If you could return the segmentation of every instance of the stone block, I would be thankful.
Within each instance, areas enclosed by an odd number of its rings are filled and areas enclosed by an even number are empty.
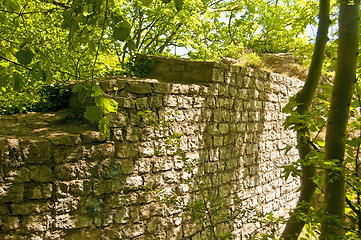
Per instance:
[[[218,166],[217,162],[208,162],[206,163],[205,164],[205,172],[208,173],[215,173],[217,171],[218,167]]]
[[[141,158],[136,161],[136,168],[140,174],[143,174],[151,172],[152,168],[152,161],[148,158]]]
[[[230,129],[229,130],[229,125],[226,123],[220,123],[218,126],[218,128],[221,134],[224,134],[229,133]]]
[[[164,101],[164,106],[171,107],[175,107],[179,105],[179,101],[180,101],[178,97],[174,95],[166,95],[165,97],[164,95],[163,103]]]
[[[162,106],[163,106],[163,95],[162,95],[158,94],[160,95],[151,96],[150,99],[150,107],[154,108],[158,108]]]
[[[122,128],[111,128],[111,140],[114,141],[122,141],[124,138]]]
[[[123,194],[115,193],[114,193],[107,195],[107,196],[104,200],[104,205],[112,209],[116,208],[120,208],[124,206],[125,206],[125,200]]]
[[[120,108],[131,109],[135,109],[135,102],[131,99],[127,97],[115,97],[114,100],[118,102],[118,107]]]
[[[1,205],[0,206],[0,216],[3,216],[8,213],[8,205],[7,204],[3,204]]]
[[[147,97],[143,97],[141,98],[137,98],[135,101],[136,106],[137,110],[148,110],[149,108],[148,98]]]
[[[68,231],[65,237],[64,236],[64,240],[89,240],[102,239],[101,234],[101,230],[96,228],[90,228],[92,229],[86,228],[84,229],[77,229],[72,231]]]
[[[75,227],[78,228],[90,227],[94,225],[94,220],[92,216],[88,215],[76,215],[78,216],[74,216],[73,219],[75,223]]]
[[[109,114],[110,122],[110,127],[114,127],[118,128],[123,127],[128,125],[129,116],[128,112],[124,111],[123,111],[119,109],[118,112],[119,113],[111,113]]]
[[[56,179],[63,180],[70,180],[74,179],[77,175],[76,165],[74,166],[73,164],[67,163],[66,163],[59,165],[55,166],[54,171],[54,176]]]
[[[112,211],[105,211],[100,213],[95,214],[93,224],[91,225],[94,225],[94,222],[96,226],[102,229],[103,229],[108,226],[114,222],[113,218],[113,214],[114,215]]]
[[[54,204],[54,209],[57,214],[62,214],[70,212],[75,211],[78,209],[79,201],[79,197],[68,196],[70,197],[57,199],[57,200]]]
[[[128,91],[132,93],[134,93],[147,94],[152,92],[152,86],[151,84],[147,82],[129,81],[128,84],[129,84]]]
[[[94,183],[94,194],[97,195],[107,194],[113,192],[113,188],[112,184],[113,184],[112,180],[101,180],[99,181]]]
[[[140,135],[140,129],[138,127],[132,126],[128,126],[126,129],[126,140],[131,142],[135,142],[139,141]]]
[[[15,203],[10,205],[10,210],[13,215],[28,215],[34,212],[35,213],[40,213],[48,211],[50,211],[50,204],[46,202],[26,202],[24,203]]]
[[[52,134],[47,137],[47,138],[51,143],[52,144],[56,146],[71,146],[79,144],[81,141],[80,135],[79,134],[61,133],[52,133]],[[34,162],[37,163],[43,163],[41,162]],[[43,151],[45,150],[40,150]]]
[[[130,143],[126,142],[128,143],[117,143],[116,147],[116,151],[117,157],[122,158],[135,158],[138,156],[139,152],[138,147],[136,143]]]
[[[152,188],[152,189],[156,188],[161,185],[165,183],[164,182],[163,178],[161,174],[155,174],[151,175],[144,175],[144,187],[147,188]]]
[[[84,143],[90,143],[101,142],[105,141],[105,137],[101,135],[102,134],[98,131],[84,131],[86,132],[82,132],[80,135],[81,138]]]
[[[229,94],[228,86],[226,85],[219,85],[218,94],[221,96],[225,96],[226,98]]]
[[[25,230],[30,231],[38,231],[43,232],[49,229],[50,227],[51,221],[51,217],[46,215],[42,216],[43,215],[28,215],[30,216],[25,216],[22,218],[21,225]]]
[[[91,193],[92,191],[92,186],[90,182],[91,181],[85,180],[74,180],[69,183],[69,191],[74,194],[81,196],[87,195]]]
[[[141,235],[145,233],[146,226],[143,224],[132,224],[125,226],[125,227],[123,231],[124,233],[124,237],[127,238],[134,238]]]
[[[155,149],[154,142],[150,141],[148,142],[143,142],[139,144],[139,153],[141,157],[150,157],[155,155]]]
[[[130,176],[126,178],[125,184],[124,188],[127,190],[133,190],[140,189],[143,185],[143,178],[140,176]]]
[[[124,158],[126,159],[121,159],[117,160],[119,165],[120,171],[121,174],[128,175],[132,173],[135,169],[135,161],[133,159],[129,158]]]
[[[224,137],[222,136],[214,136],[213,139],[213,146],[218,147],[224,146],[223,145],[223,141]]]
[[[157,93],[169,93],[170,88],[170,84],[169,83],[165,83],[159,82],[157,83],[153,83],[154,92]]]
[[[215,102],[216,108],[224,108],[225,106],[225,98],[218,97],[217,99],[216,97],[216,104]]]
[[[26,187],[26,197],[29,199],[46,199],[51,198],[53,190],[52,182],[47,184],[28,184]]]
[[[130,218],[129,213],[129,212],[128,208],[123,207],[123,208],[115,210],[114,217],[114,221],[119,224],[124,224],[128,222]]]
[[[29,163],[41,164],[50,159],[51,155],[51,145],[49,141],[42,139],[23,139],[25,140],[21,140],[21,146],[25,161]]]
[[[20,144],[20,139],[15,139],[10,137],[8,138],[4,138],[0,139],[0,156],[5,167],[17,167],[23,164],[24,163],[22,150]]]
[[[114,144],[110,143],[102,143],[98,144],[93,144],[89,150],[87,150],[88,152],[88,159],[103,159],[111,157],[115,154],[115,148]]]
[[[104,79],[106,80],[99,81],[99,85],[103,90],[105,92],[114,92],[122,90],[126,87],[126,82],[128,81],[117,79]]]
[[[224,72],[220,69],[214,69],[213,72],[212,80],[215,82],[219,82],[221,83],[225,81],[225,79]]]
[[[52,179],[52,172],[51,168],[45,165],[30,165],[28,166],[29,172],[29,179],[35,182],[50,182]]]
[[[19,202],[23,201],[24,193],[24,185],[22,184],[7,184],[4,183],[0,184],[0,203],[15,202]]]
[[[2,222],[1,229],[2,231],[6,231],[18,229],[20,226],[20,222],[18,217],[14,216],[7,216],[3,218],[2,217]]]
[[[214,135],[220,134],[220,132],[218,128],[218,125],[216,124],[211,124],[207,125],[207,133],[213,136]]]
[[[166,171],[170,170],[173,166],[173,161],[175,161],[171,158],[163,157],[159,157],[161,158],[156,158],[154,161],[152,170],[153,172]]]
[[[19,167],[21,168],[17,168],[9,170],[5,179],[6,181],[19,183],[26,182],[30,181],[30,176],[29,178],[30,172],[30,171],[28,168],[24,167]]]

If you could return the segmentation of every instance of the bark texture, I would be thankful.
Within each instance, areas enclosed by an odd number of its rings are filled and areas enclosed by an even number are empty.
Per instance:
[[[343,236],[344,215],[345,207],[345,182],[343,176],[343,164],[345,148],[345,133],[348,120],[349,110],[355,82],[358,50],[359,30],[359,0],[340,0],[339,11],[339,36],[336,72],[327,123],[325,150],[325,157],[326,161],[332,161],[336,167],[326,169],[325,174],[325,203],[326,207],[325,214],[325,219],[321,226],[321,235],[320,239],[337,239]]]
[[[324,59],[325,49],[328,38],[328,30],[330,23],[329,13],[330,5],[330,0],[320,0],[319,15],[319,23],[313,55],[311,63],[305,84],[297,96],[296,101],[301,104],[297,109],[298,114],[306,114],[309,110],[317,88],[321,74],[322,66]],[[292,213],[286,224],[286,226],[281,236],[281,239],[290,240],[297,240],[305,224],[304,220],[298,217],[302,214],[307,214],[315,192],[316,186],[312,179],[316,171],[315,166],[311,164],[312,165],[302,166],[302,172],[300,196],[296,208]],[[309,130],[306,126],[305,128],[297,132],[298,143],[297,147],[299,152],[300,159],[306,159],[308,153],[312,150],[312,146],[310,145]]]

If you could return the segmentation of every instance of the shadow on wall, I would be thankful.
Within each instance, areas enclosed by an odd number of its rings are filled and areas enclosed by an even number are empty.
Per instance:
[[[207,239],[211,218],[217,234],[233,232],[240,236],[256,229],[254,225],[241,222],[227,222],[218,217],[235,210],[235,198],[242,200],[246,208],[256,209],[257,213],[275,212],[289,206],[289,202],[296,200],[295,190],[298,186],[282,180],[279,165],[290,160],[282,152],[285,147],[283,142],[293,143],[295,136],[283,130],[282,123],[285,116],[281,112],[282,104],[291,93],[285,86],[294,86],[292,81],[260,71],[217,63],[201,62],[176,59],[158,58],[159,63],[150,74],[160,74],[162,81],[151,79],[130,79],[113,77],[99,82],[105,92],[119,103],[118,113],[112,116],[111,137],[107,139],[102,138],[99,133],[80,125],[46,125],[47,131],[39,135],[40,130],[33,127],[29,128],[28,135],[1,136],[0,143],[0,223],[2,239],[19,239],[23,236],[29,239],[169,239]],[[187,182],[189,173],[185,164],[157,149],[166,143],[167,134],[154,129],[149,118],[137,113],[148,111],[157,123],[174,117],[174,122],[169,123],[172,130],[183,134],[180,138],[180,148],[187,158],[195,161],[192,171],[198,182]],[[199,204],[203,197],[209,197],[206,203],[213,204],[215,208],[206,209],[200,204],[203,214],[193,215],[178,202],[178,208],[159,203],[156,198],[167,192],[184,198],[185,202]],[[13,118],[23,118],[28,122],[30,114]],[[1,117],[0,124],[10,121]],[[171,76],[171,83],[166,81],[166,76]],[[44,116],[40,114],[36,124]],[[54,117],[59,120],[58,112]]]
[[[251,208],[257,210],[259,214],[263,209],[257,209],[263,203],[256,196],[256,188],[262,186],[259,165],[263,159],[261,149],[265,125],[265,107],[268,100],[269,74],[264,72],[262,76],[257,75],[253,70],[234,66],[223,65],[219,67],[216,79],[224,80],[210,84],[203,111],[209,112],[204,120],[205,128],[202,134],[199,167],[199,172],[204,174],[203,181],[211,183],[209,187],[204,189],[209,198],[207,203],[209,207],[208,212],[203,214],[207,216],[202,220],[205,229],[196,232],[194,227],[186,227],[183,237],[199,237],[203,239],[212,232],[209,226],[215,225],[215,235],[234,233],[240,235],[240,229],[248,233],[252,231],[251,225],[245,226],[244,219]],[[243,216],[242,223],[238,220]],[[212,225],[210,222],[212,217]]]
[[[205,201],[203,213],[198,214],[198,224],[194,214],[187,214],[183,215],[182,232],[182,238],[204,238],[210,231],[209,227],[213,218],[217,234],[228,233],[233,231],[238,234],[248,234],[255,230],[255,224],[245,224],[243,220],[237,224],[225,224],[221,218],[223,213],[228,214],[230,208],[237,208],[234,199],[242,200],[245,213],[251,209],[255,210],[249,218],[261,213],[277,212],[281,208],[279,204],[283,182],[279,180],[281,175],[279,167],[286,158],[282,152],[285,148],[285,142],[289,141],[288,137],[282,136],[284,131],[282,124],[285,116],[281,112],[282,105],[287,101],[288,91],[281,92],[277,76],[271,80],[271,75],[267,72],[210,62],[199,62],[167,58],[150,58],[146,56],[141,56],[148,61],[152,59],[154,66],[149,75],[167,82],[178,82],[186,84],[171,84],[170,94],[165,98],[166,107],[170,112],[175,110],[180,114],[174,118],[178,120],[174,128],[184,130],[185,135],[182,142],[189,158],[194,158],[198,162],[194,167],[202,186],[194,186],[195,194],[190,194],[188,200],[193,208],[203,208],[197,205]],[[214,204],[214,209],[205,206],[213,201],[223,205],[222,209]],[[182,97],[176,96],[183,93]]]

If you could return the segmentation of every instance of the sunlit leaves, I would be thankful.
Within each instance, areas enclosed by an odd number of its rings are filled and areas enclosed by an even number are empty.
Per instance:
[[[93,99],[94,103],[87,106],[84,115],[86,119],[93,123],[98,123],[99,130],[104,137],[108,137],[110,133],[109,119],[108,114],[111,113],[117,113],[118,108],[118,104],[115,100],[108,97],[104,96],[104,92],[99,85],[93,82],[85,82],[74,85],[73,92],[78,94],[78,98],[81,103],[85,103],[86,99]]]
[[[100,131],[104,137],[109,137],[110,135],[110,120],[108,116],[104,116],[104,118],[103,116],[99,122],[99,125],[98,126]]]
[[[94,99],[96,100],[95,101],[96,105],[100,107],[104,113],[105,114],[112,113],[110,112],[116,113],[118,108],[118,103],[113,99],[106,97],[98,97]]]

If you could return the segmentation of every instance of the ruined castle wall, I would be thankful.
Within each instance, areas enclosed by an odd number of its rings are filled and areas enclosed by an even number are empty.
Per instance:
[[[217,209],[218,213],[229,213],[229,209],[239,207],[234,199],[242,200],[242,209],[250,216],[255,213],[272,213],[281,215],[294,206],[297,196],[296,189],[300,186],[297,179],[283,179],[281,166],[297,160],[297,153],[294,148],[285,155],[286,144],[295,145],[295,133],[284,129],[282,124],[287,116],[280,111],[290,96],[294,95],[303,83],[298,80],[260,70],[216,63],[209,63],[167,58],[153,58],[154,69],[148,75],[154,78],[137,79],[133,78],[111,77],[98,82],[105,92],[119,103],[118,113],[111,117],[111,137],[105,139],[96,131],[73,120],[74,113],[80,112],[76,101],[72,101],[72,108],[49,114],[32,113],[0,117],[0,230],[0,239],[193,239],[206,239],[209,224],[206,216],[203,226],[188,212],[174,206],[167,206],[156,200],[166,193],[176,193],[185,204],[202,198],[202,194],[211,194],[215,202],[219,201],[225,204],[226,209]],[[237,221],[228,225],[215,217],[217,232],[232,232],[239,236],[255,231],[258,225]],[[185,153],[188,161],[179,161],[163,150],[172,131],[181,133],[180,150]],[[147,110],[156,123],[171,120],[165,132],[160,131],[145,114]],[[187,162],[193,160],[192,173],[204,184],[200,187],[198,182],[188,181]]]

